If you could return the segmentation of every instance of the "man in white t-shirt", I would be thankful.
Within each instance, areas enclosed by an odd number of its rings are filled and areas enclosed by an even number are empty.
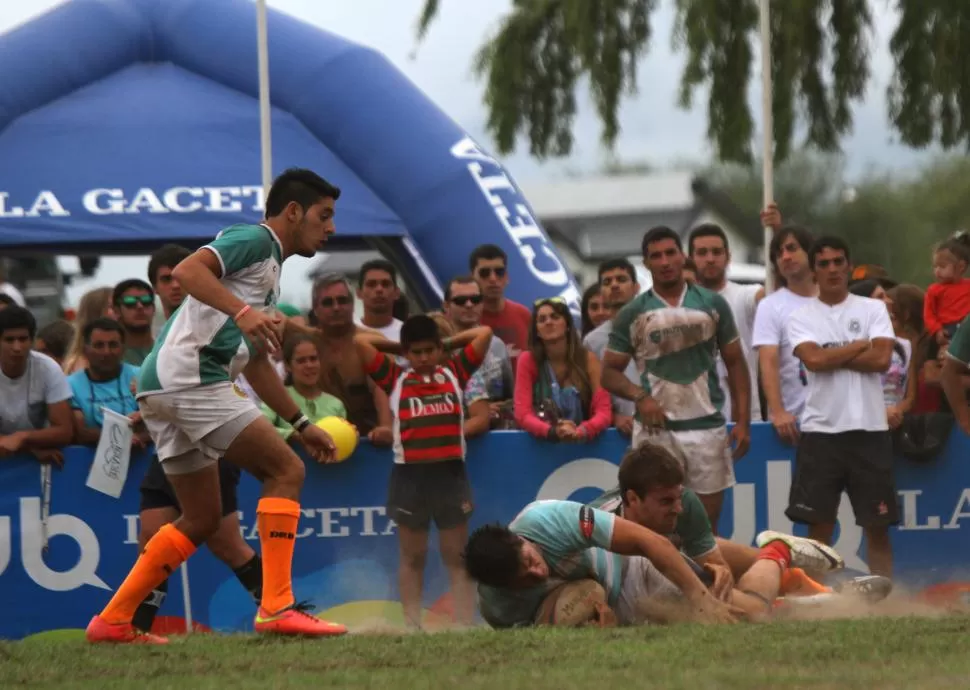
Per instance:
[[[755,318],[752,337],[752,346],[758,353],[760,375],[767,408],[767,417],[783,441],[792,445],[798,442],[798,419],[804,405],[807,381],[804,366],[794,355],[786,330],[788,319],[794,311],[813,301],[817,294],[815,279],[810,267],[808,253],[815,238],[808,230],[798,227],[781,227],[781,218],[774,206],[762,213],[763,222],[776,230],[769,247],[769,257],[780,287],[759,302]]]
[[[62,458],[58,449],[70,443],[73,436],[72,415],[69,404],[72,397],[72,390],[64,373],[53,359],[31,349],[36,332],[36,321],[28,310],[18,305],[12,305],[0,311],[0,458],[31,452],[40,461],[60,464]]]
[[[728,304],[732,312],[749,372],[751,389],[750,420],[761,421],[762,417],[758,383],[758,370],[755,351],[752,346],[752,333],[758,304],[765,295],[764,286],[739,284],[726,279],[726,271],[731,257],[727,236],[721,227],[713,223],[704,223],[694,228],[689,235],[688,252],[696,267],[698,284],[721,295]],[[722,390],[729,391],[727,369],[722,359],[718,356],[717,363],[718,376]],[[731,397],[727,396],[721,412],[727,420],[734,420]]]
[[[616,258],[601,263],[598,268],[598,277],[604,300],[613,312],[617,312],[640,293],[640,286],[637,280],[636,270],[626,258]],[[636,411],[635,403],[613,394],[612,398],[613,414],[613,425],[623,434],[628,437],[632,436]],[[609,319],[588,333],[583,340],[584,346],[602,361],[612,330],[612,319]],[[632,358],[624,372],[631,383],[640,385],[640,375]]]
[[[393,317],[393,306],[401,294],[397,284],[397,275],[395,267],[390,262],[383,259],[376,259],[362,264],[359,274],[357,296],[361,299],[364,312],[362,318],[354,320],[356,324],[381,333],[387,339],[396,342],[400,340],[402,321]]]
[[[868,561],[871,573],[891,577],[893,562],[888,528],[899,521],[893,469],[893,449],[884,402],[881,376],[889,367],[896,337],[884,302],[849,294],[850,251],[842,239],[823,236],[812,247],[808,256],[819,287],[819,296],[793,313],[787,325],[787,334],[795,355],[805,365],[807,385],[794,473],[786,515],[793,521],[809,524],[809,537],[824,543],[831,543],[842,493],[847,491],[857,522],[863,529],[868,543]]]

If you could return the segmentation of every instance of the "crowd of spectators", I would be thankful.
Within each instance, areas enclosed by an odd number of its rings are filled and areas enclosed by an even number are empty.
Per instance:
[[[717,525],[724,490],[734,484],[733,464],[747,452],[750,421],[769,421],[782,441],[798,447],[789,517],[812,525],[813,536],[830,542],[839,496],[846,489],[869,540],[873,571],[891,572],[887,528],[898,519],[891,472],[892,452],[926,443],[926,415],[947,415],[951,408],[943,391],[970,388],[967,370],[946,367],[946,347],[970,308],[970,238],[960,235],[944,241],[932,255],[937,282],[926,290],[896,283],[877,266],[852,266],[849,246],[834,238],[817,238],[805,228],[783,225],[777,208],[769,207],[761,219],[774,230],[768,254],[777,289],[766,296],[764,286],[737,284],[726,279],[731,254],[726,233],[713,223],[694,227],[685,244],[670,228],[652,228],[643,239],[643,261],[654,283],[646,290],[628,259],[610,259],[599,266],[598,281],[583,292],[580,320],[574,319],[562,298],[553,295],[526,306],[505,297],[511,276],[506,254],[497,245],[480,245],[469,257],[468,274],[447,281],[440,311],[431,312],[440,338],[459,339],[488,327],[494,334],[479,365],[462,380],[462,434],[467,439],[495,430],[521,429],[542,441],[586,444],[612,425],[634,445],[659,442],[673,451],[685,467],[686,485],[698,493],[713,525]],[[0,292],[0,457],[28,453],[45,463],[62,463],[61,448],[70,443],[97,445],[105,407],[132,419],[135,447],[150,445],[134,396],[138,370],[166,321],[186,298],[171,272],[190,252],[169,244],[152,255],[146,280],[134,277],[84,294],[74,320],[38,325],[16,292]],[[293,399],[312,422],[327,416],[346,417],[373,445],[389,447],[395,440],[395,392],[377,382],[354,336],[372,332],[398,343],[408,316],[393,263],[378,259],[361,265],[354,285],[344,275],[322,275],[309,288],[311,306],[307,314],[282,303],[277,309],[307,329],[274,354],[277,369]],[[299,444],[291,426],[263,404],[262,409],[281,435]],[[243,377],[238,389],[261,404]],[[881,404],[873,410],[872,388],[877,385]],[[869,441],[884,432],[888,445]]]

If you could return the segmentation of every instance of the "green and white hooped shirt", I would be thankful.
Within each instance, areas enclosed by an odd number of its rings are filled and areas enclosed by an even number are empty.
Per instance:
[[[168,320],[159,335],[151,352],[142,363],[138,387],[138,397],[156,393],[178,391],[216,383],[233,381],[248,363],[252,350],[252,345],[229,316],[199,301],[189,295]],[[217,257],[222,268],[221,284],[252,308],[265,311],[275,307],[279,297],[282,260],[282,246],[276,234],[266,225],[237,224],[224,229],[205,247]]]

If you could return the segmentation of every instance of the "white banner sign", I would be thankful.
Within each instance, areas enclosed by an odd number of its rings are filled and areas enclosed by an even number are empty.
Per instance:
[[[133,433],[128,417],[102,407],[104,418],[101,435],[87,480],[86,486],[115,498],[120,498],[128,473]]]

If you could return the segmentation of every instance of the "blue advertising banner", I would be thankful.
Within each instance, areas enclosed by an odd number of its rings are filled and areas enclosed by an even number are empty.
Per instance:
[[[5,614],[0,623],[0,638],[20,638],[42,631],[83,628],[123,579],[137,555],[139,487],[148,456],[134,457],[123,495],[116,500],[84,486],[93,452],[88,448],[67,448],[64,470],[54,472],[47,525],[48,547],[44,549],[40,471],[36,462],[26,459],[6,460],[0,467],[0,598]],[[363,444],[347,462],[330,466],[309,465],[293,572],[296,597],[311,600],[326,617],[358,627],[402,620],[397,599],[397,544],[395,526],[385,515],[386,488],[391,465],[391,452]],[[616,466],[628,443],[612,429],[593,444],[553,444],[537,441],[520,432],[494,432],[468,443],[468,466],[477,504],[471,527],[492,521],[507,522],[531,500],[553,498],[588,500],[616,484]],[[893,531],[897,581],[916,588],[953,580],[970,580],[970,550],[966,532],[970,525],[970,439],[956,431],[943,454],[926,464],[897,461],[897,480],[903,523]],[[780,444],[770,426],[759,424],[753,428],[752,451],[736,465],[738,483],[727,499],[720,534],[748,544],[762,529],[793,530],[784,513],[792,472],[792,448]],[[250,630],[255,606],[227,567],[202,548],[188,563],[192,619],[204,629]],[[851,568],[866,572],[864,542],[847,500],[843,500],[836,546]],[[432,533],[425,589],[426,607],[431,617],[448,614],[447,580]],[[259,484],[246,474],[240,486],[240,515],[242,535],[258,550],[255,516]],[[184,617],[181,576],[173,575],[161,616]]]

